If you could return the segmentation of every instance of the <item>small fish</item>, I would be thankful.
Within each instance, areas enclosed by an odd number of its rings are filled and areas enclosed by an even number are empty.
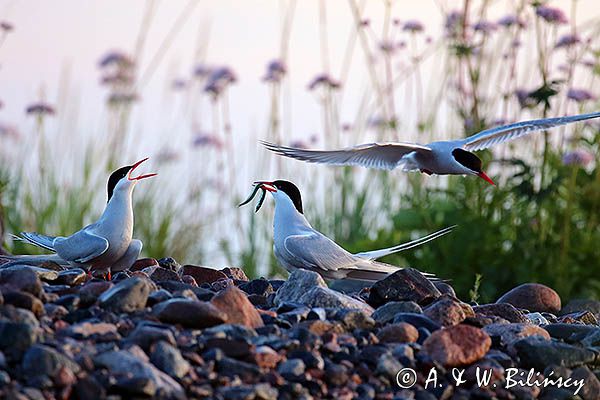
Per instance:
[[[248,196],[249,197],[237,206],[240,207],[247,204],[252,201],[254,197],[255,197],[259,190],[262,190],[262,192],[254,212],[258,212],[262,205],[266,196],[266,190],[265,190],[259,185],[255,185],[254,188],[253,192]]]

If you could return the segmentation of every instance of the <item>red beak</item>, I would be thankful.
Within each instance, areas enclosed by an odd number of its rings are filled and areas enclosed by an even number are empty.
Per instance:
[[[140,165],[147,160],[148,160],[148,157],[147,157],[135,163],[131,168],[128,174],[128,180],[132,181],[137,180],[139,180],[152,177],[157,175],[157,173],[144,174],[136,177],[132,177],[131,175],[134,170]]]
[[[277,188],[273,185],[273,182],[263,181],[255,181],[254,184],[257,185],[265,190],[269,191],[270,192],[277,192]]]
[[[478,176],[483,179],[489,183],[494,186],[496,186],[496,184],[492,181],[490,177],[486,175],[482,170],[481,172],[477,173],[477,177]]]

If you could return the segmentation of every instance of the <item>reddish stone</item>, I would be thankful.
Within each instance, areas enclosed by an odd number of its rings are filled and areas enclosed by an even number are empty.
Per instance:
[[[216,295],[211,301],[212,304],[228,316],[227,323],[238,324],[253,328],[264,326],[262,319],[257,309],[253,306],[244,293],[239,289],[235,287],[229,287]]]
[[[404,322],[388,325],[381,329],[377,335],[378,339],[383,343],[413,343],[417,341],[419,334],[416,328],[412,325],[408,323]]]
[[[557,315],[561,308],[561,300],[556,291],[544,285],[536,283],[527,283],[516,287],[511,290],[498,299],[497,303],[508,303],[518,308],[525,309],[534,312],[549,312]]]
[[[227,279],[227,275],[220,271],[211,268],[199,266],[191,265],[183,265],[183,271],[182,275],[190,275],[194,278],[198,285],[205,283],[212,283],[217,281],[221,279]]]
[[[484,357],[491,345],[491,339],[487,333],[480,329],[472,326],[462,324],[441,329],[434,332],[427,338],[423,344],[423,351],[434,360],[448,367],[456,367],[468,365],[477,361]]]
[[[148,267],[155,266],[159,266],[158,262],[156,259],[152,258],[142,258],[134,262],[134,264],[130,267],[130,271],[140,271]]]

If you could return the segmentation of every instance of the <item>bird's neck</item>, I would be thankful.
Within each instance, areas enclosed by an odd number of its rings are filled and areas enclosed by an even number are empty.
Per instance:
[[[116,190],[107,205],[99,221],[109,226],[121,226],[125,225],[125,228],[132,229],[133,223],[133,218],[132,195],[133,187],[122,190]]]
[[[310,224],[303,214],[299,213],[293,204],[290,200],[284,199],[286,200],[280,200],[276,202],[274,221],[274,232],[275,236],[279,236],[292,234],[297,230],[301,230],[305,228],[311,228]]]

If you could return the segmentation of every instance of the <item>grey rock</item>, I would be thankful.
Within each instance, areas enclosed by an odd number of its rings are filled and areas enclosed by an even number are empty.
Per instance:
[[[594,351],[564,343],[553,341],[549,341],[535,337],[528,337],[517,341],[513,344],[522,366],[526,368],[534,368],[539,371],[552,364],[570,368],[593,363],[596,357],[596,355]]]
[[[593,313],[599,321],[600,319],[600,300],[574,299],[570,301],[560,310],[559,315],[564,315],[582,311],[589,311]]]
[[[476,314],[482,314],[486,316],[493,316],[502,318],[509,322],[514,323],[525,323],[529,322],[529,321],[522,312],[515,308],[512,304],[506,303],[496,303],[492,304],[488,304],[476,306],[472,307]]]
[[[292,272],[287,280],[277,291],[274,301],[275,306],[285,302],[297,302],[310,290],[316,287],[327,288],[327,285],[321,276],[315,272],[302,269],[299,269]]]
[[[402,322],[406,322],[412,325],[418,329],[420,328],[424,328],[431,332],[435,331],[441,328],[441,325],[422,314],[412,313],[399,313],[394,317],[393,322],[394,324]]]
[[[138,345],[145,350],[148,350],[156,342],[162,341],[172,345],[176,344],[175,338],[172,332],[166,326],[162,326],[148,322],[142,322],[136,326],[136,328],[131,332],[127,338],[127,341]]]
[[[166,342],[160,341],[155,346],[150,356],[150,360],[157,368],[174,378],[181,378],[187,374],[192,366],[183,358],[180,352],[177,348]]]
[[[325,287],[316,286],[304,293],[298,300],[298,302],[312,308],[316,307],[331,308],[335,308],[358,309],[370,316],[373,312],[373,308],[367,304],[359,300]]]
[[[305,373],[306,367],[304,362],[300,359],[289,359],[281,363],[280,363],[277,369],[280,374],[285,377],[288,376],[296,377],[301,375]]]
[[[223,356],[218,360],[217,365],[217,372],[222,375],[230,377],[239,376],[243,380],[248,380],[252,379],[261,374],[260,369],[255,365],[246,362],[240,361],[227,357]]]
[[[394,357],[390,353],[385,353],[381,355],[377,361],[376,370],[375,369],[376,374],[379,374],[384,376],[395,383],[396,376],[401,369],[402,371],[403,365]]]
[[[27,292],[37,297],[41,295],[43,289],[41,281],[38,275],[34,270],[33,267],[22,266],[14,266],[4,269],[0,269],[0,285],[11,288],[17,291],[22,291]],[[55,271],[49,271],[54,273],[58,275]]]
[[[26,375],[28,380],[32,380],[40,376],[46,376],[51,378],[55,377],[61,368],[65,368],[76,375],[81,369],[77,363],[67,356],[48,346],[42,345],[33,345],[25,354],[22,363],[22,372]]]
[[[158,289],[160,290],[153,291],[149,296],[147,301],[147,305],[151,307],[159,303],[170,299],[173,297],[170,292],[164,289]]]
[[[9,359],[19,359],[26,350],[30,348],[33,344],[37,342],[39,334],[39,328],[33,324],[22,322],[0,321],[0,350],[3,350]]]
[[[145,308],[148,297],[151,290],[151,286],[147,280],[137,277],[133,277],[121,281],[113,287],[102,293],[99,298],[100,306],[111,311],[118,313],[130,313]]]
[[[227,316],[220,310],[210,303],[206,302],[178,298],[175,298],[162,302],[153,307],[153,314],[161,321],[166,323],[177,324],[192,328],[197,328],[201,329],[206,328],[226,322]]]
[[[543,328],[554,338],[560,339],[569,342],[575,342],[580,340],[584,338],[595,331],[600,330],[600,328],[592,326],[586,325],[575,324],[559,323],[548,324]]]
[[[152,381],[156,388],[156,394],[158,398],[179,399],[185,399],[185,393],[181,385],[168,375],[162,372],[145,360],[141,359],[129,351],[111,351],[100,354],[95,357],[94,362],[100,366],[108,369],[112,374],[121,375],[127,375],[137,379],[148,379]]]
[[[66,270],[58,273],[58,276],[54,283],[64,285],[62,284],[71,286],[78,285],[85,283],[87,277],[87,273],[83,269],[77,268]]]
[[[435,285],[417,270],[413,268],[404,268],[375,283],[371,288],[369,295],[369,304],[378,307],[390,301],[413,301],[421,305],[430,303],[442,295]]]
[[[535,313],[531,313],[525,314],[525,316],[532,324],[537,325],[545,325],[549,324],[549,322],[542,314],[538,312],[533,312]]]
[[[598,396],[600,396],[600,381],[596,375],[587,367],[583,366],[578,368],[573,371],[570,377],[573,380],[583,380],[584,385],[578,394],[582,399],[587,400],[593,400],[598,399]]]
[[[412,301],[393,301],[385,304],[377,308],[372,315],[373,319],[377,322],[384,324],[393,320],[397,313],[415,313],[419,314],[423,312],[420,306],[416,303]]]
[[[11,274],[15,272],[20,271],[27,270],[33,272],[41,279],[48,281],[54,281],[58,276],[58,272],[53,270],[33,266],[25,265],[14,265],[4,268],[0,267],[0,282],[3,278],[3,276]]]

